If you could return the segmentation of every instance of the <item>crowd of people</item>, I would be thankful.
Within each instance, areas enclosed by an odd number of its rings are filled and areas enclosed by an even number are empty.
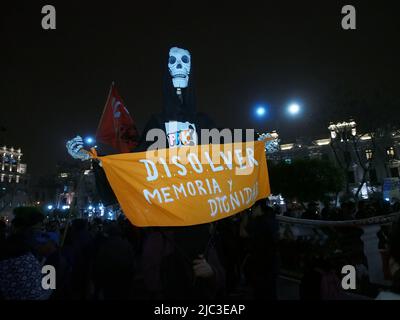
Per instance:
[[[276,299],[277,260],[276,255],[277,227],[272,213],[264,201],[259,201],[249,211],[213,224],[176,228],[137,228],[122,216],[115,220],[90,219],[82,218],[64,221],[45,217],[36,207],[21,207],[14,210],[14,218],[8,227],[3,221],[0,230],[0,299],[77,299],[92,300],[115,299],[157,299],[228,298],[237,296],[238,288],[245,284],[248,294],[253,298]],[[56,273],[56,289],[52,290],[43,289],[42,284],[43,275],[41,271],[44,265],[54,266]]]
[[[231,217],[209,224],[189,227],[171,228],[160,227],[144,228],[135,227],[122,215],[116,220],[109,220],[80,218],[71,220],[61,220],[45,216],[36,207],[21,207],[14,210],[14,218],[10,225],[0,222],[0,299],[9,300],[29,299],[34,300],[53,300],[66,299],[89,300],[130,299],[265,299],[274,300],[278,299],[277,282],[280,267],[279,258],[279,226],[276,219],[277,210],[261,199],[251,209]],[[309,262],[300,285],[300,299],[333,299],[341,297],[338,277],[329,260],[320,257]],[[393,278],[392,298],[400,293],[400,255],[399,241],[400,227],[397,223],[390,242],[390,268]],[[42,268],[46,265],[54,266],[56,273],[56,288],[48,290],[42,286]]]
[[[390,214],[391,213],[400,212],[400,201],[393,201],[392,205],[389,201],[376,200],[361,200],[357,202],[350,200],[342,201],[339,207],[333,205],[327,201],[320,206],[317,202],[312,201],[305,206],[298,203],[291,204],[283,215],[298,218],[314,220],[337,221],[355,220],[368,218]]]

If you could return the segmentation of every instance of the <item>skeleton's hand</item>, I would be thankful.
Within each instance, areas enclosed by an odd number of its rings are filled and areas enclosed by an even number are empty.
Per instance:
[[[75,159],[79,159],[83,161],[90,159],[90,155],[83,149],[84,146],[82,137],[78,136],[68,141],[66,145],[68,153]]]

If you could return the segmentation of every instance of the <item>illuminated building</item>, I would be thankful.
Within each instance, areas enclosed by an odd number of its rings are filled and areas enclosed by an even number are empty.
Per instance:
[[[0,169],[0,183],[19,183],[21,179],[26,173],[26,164],[21,163],[22,154],[21,149],[8,148],[4,145],[0,150],[0,162],[1,160]]]
[[[331,123],[328,128],[331,136],[314,140],[299,139],[295,142],[285,143],[280,143],[278,149],[267,151],[267,158],[271,161],[283,161],[290,164],[294,159],[320,159],[334,162],[339,167],[345,171],[346,181],[347,187],[349,192],[356,193],[360,186],[359,197],[366,198],[372,193],[382,191],[382,187],[386,179],[398,179],[400,176],[400,130],[395,129],[387,130],[376,130],[375,132],[361,133],[357,131],[357,123],[353,120],[336,123]]]
[[[29,204],[29,199],[27,189],[27,168],[26,164],[22,163],[22,153],[21,149],[15,149],[12,147],[8,148],[4,146],[0,148],[0,216],[6,218],[6,220],[10,219],[12,210],[16,207]]]

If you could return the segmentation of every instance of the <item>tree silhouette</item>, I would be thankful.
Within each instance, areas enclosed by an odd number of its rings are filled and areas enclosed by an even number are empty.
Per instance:
[[[273,163],[268,164],[271,188],[272,194],[281,194],[284,198],[291,199],[296,199],[302,203],[312,201],[324,200],[327,194],[332,193],[338,193],[342,188],[344,181],[342,171],[329,161],[316,159],[295,159],[292,163],[280,162],[275,164]]]

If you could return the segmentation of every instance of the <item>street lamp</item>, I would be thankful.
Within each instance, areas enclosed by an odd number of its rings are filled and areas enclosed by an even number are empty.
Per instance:
[[[338,137],[340,138],[341,142],[348,141],[351,137],[355,137],[357,134],[356,126],[357,126],[356,122],[354,120],[350,119],[350,121],[346,122],[330,123],[329,127],[327,128],[330,130],[331,136],[332,139],[336,139]]]
[[[288,113],[293,116],[294,116],[300,113],[301,109],[301,108],[299,104],[294,102],[294,103],[289,104],[289,105],[287,109]]]
[[[257,117],[261,118],[265,116],[267,113],[267,109],[263,106],[258,106],[255,111],[255,112],[257,116]]]
[[[260,104],[256,106],[254,110],[255,116],[257,118],[261,121],[264,119],[269,121],[270,123],[268,126],[272,127],[270,128],[271,130],[273,126],[276,131],[278,129],[280,120],[278,114],[279,113],[274,111],[276,110],[271,110],[268,105],[262,104]],[[295,102],[291,102],[286,106],[284,110],[285,110],[286,116],[288,115],[292,117],[295,117],[301,113],[302,109],[301,105],[299,103]]]
[[[84,140],[87,145],[90,146],[94,145],[95,143],[95,139],[93,137],[89,136],[87,136]]]

